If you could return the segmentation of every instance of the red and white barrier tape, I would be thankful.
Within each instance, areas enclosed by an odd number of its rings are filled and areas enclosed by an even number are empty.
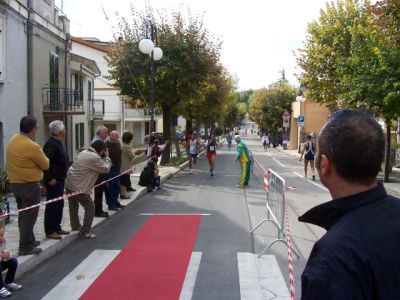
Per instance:
[[[288,258],[288,262],[289,282],[290,294],[291,300],[295,300],[295,281],[294,274],[293,261],[291,245],[291,236],[289,222],[287,204],[285,207],[285,221],[286,227],[285,225],[286,233],[287,244]]]
[[[86,193],[97,187],[105,184],[125,174],[127,174],[135,170],[134,166],[132,168],[120,174],[91,187],[90,187],[77,191],[67,194],[45,201],[41,202],[37,204],[26,207],[6,213],[0,215],[0,219],[4,217],[13,215],[17,215],[21,212],[29,210],[34,208],[39,207],[42,205],[46,205],[55,202],[68,199],[70,197],[78,195],[84,193]],[[146,161],[152,160],[155,156],[151,157]]]

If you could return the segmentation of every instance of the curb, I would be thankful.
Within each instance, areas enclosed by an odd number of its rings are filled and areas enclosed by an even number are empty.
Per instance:
[[[54,240],[46,239],[41,241],[40,247],[42,248],[42,252],[38,255],[15,256],[18,260],[18,268],[15,277],[17,279],[21,278],[25,274],[34,269],[42,263],[46,261],[61,251],[73,242],[79,239],[79,233],[75,231],[64,237],[60,240]],[[124,200],[120,200],[122,204],[129,205],[142,197],[147,193],[146,187],[137,186],[137,192],[133,195],[131,199]],[[176,167],[169,167],[172,168],[176,168],[176,170],[170,171],[161,178],[162,183],[174,176],[188,165],[188,160],[182,164]],[[96,227],[105,222],[114,215],[118,213],[111,210],[109,218],[94,218],[93,222],[92,229]]]

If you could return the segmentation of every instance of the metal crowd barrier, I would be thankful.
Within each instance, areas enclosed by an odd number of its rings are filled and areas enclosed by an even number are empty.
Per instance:
[[[272,222],[277,229],[277,238],[268,244],[258,255],[259,257],[271,248],[274,243],[283,242],[287,246],[287,241],[285,233],[285,213],[286,201],[285,192],[286,188],[284,179],[271,169],[267,169],[269,170],[264,175],[264,180],[269,182],[265,184],[265,188],[267,192],[266,200],[267,214],[265,218],[258,223],[255,227],[251,229],[251,233],[252,233],[263,224],[266,222]],[[297,257],[300,257],[297,252],[293,250]]]

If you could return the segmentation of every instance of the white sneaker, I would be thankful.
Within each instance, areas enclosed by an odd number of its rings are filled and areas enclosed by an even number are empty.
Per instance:
[[[5,285],[9,290],[16,291],[20,290],[22,287],[22,285],[15,283],[8,283],[10,284],[5,284]]]
[[[88,232],[90,233],[80,234],[80,237],[83,239],[92,239],[96,238],[96,235],[92,233]]]
[[[4,287],[0,289],[0,298],[5,298],[10,296],[11,294],[11,292],[9,291]]]
[[[193,174],[192,169],[190,169],[189,173],[192,174]]]

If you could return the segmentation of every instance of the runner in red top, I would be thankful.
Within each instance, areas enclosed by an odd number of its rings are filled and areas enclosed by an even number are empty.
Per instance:
[[[207,150],[207,156],[210,168],[210,175],[213,176],[214,176],[215,164],[216,155],[216,151],[218,144],[215,137],[215,134],[212,133],[204,145]]]

